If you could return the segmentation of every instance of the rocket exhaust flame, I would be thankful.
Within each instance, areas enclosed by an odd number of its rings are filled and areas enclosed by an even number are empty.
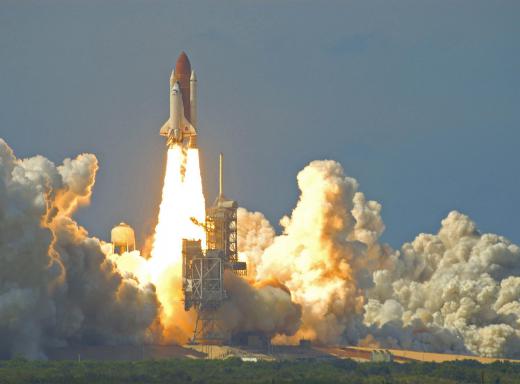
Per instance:
[[[205,217],[205,202],[202,190],[199,162],[199,154],[198,149],[190,148],[185,152],[180,145],[175,145],[167,151],[167,162],[158,221],[155,231],[151,257],[148,261],[148,268],[151,281],[156,285],[158,298],[164,309],[161,321],[167,332],[170,325],[179,322],[179,318],[183,316],[181,284],[182,252],[182,238],[201,240],[205,244],[205,234],[204,229],[193,222],[192,218],[204,223]],[[184,178],[182,174],[183,164],[186,164]]]
[[[171,146],[167,151],[167,158],[160,207],[149,259],[144,259],[137,251],[111,257],[121,271],[138,277],[141,284],[152,283],[156,288],[157,299],[161,305],[157,320],[152,329],[156,342],[165,343],[186,343],[193,330],[196,315],[193,311],[185,312],[184,308],[182,288],[182,239],[200,240],[204,247],[206,242],[204,227],[198,223],[205,223],[205,200],[203,195],[199,161],[199,151],[195,148],[187,148],[179,143]]]

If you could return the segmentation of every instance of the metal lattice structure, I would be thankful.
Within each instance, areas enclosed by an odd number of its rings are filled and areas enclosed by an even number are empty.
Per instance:
[[[238,261],[237,226],[237,210],[238,206],[236,202],[231,200],[226,199],[221,194],[217,199],[213,207],[208,210],[205,227],[206,231],[207,246],[208,250],[224,250],[224,256],[223,261],[225,264],[225,268],[233,271],[233,273],[243,276],[246,274],[246,263]]]
[[[192,343],[222,343],[228,340],[230,336],[225,331],[219,315],[219,310],[227,296],[224,286],[224,271],[229,270],[238,275],[246,275],[246,262],[238,262],[237,231],[237,212],[238,204],[234,201],[226,199],[223,194],[222,187],[223,174],[222,169],[222,154],[220,160],[220,191],[219,196],[212,207],[208,209],[205,223],[199,223],[193,218],[193,222],[204,227],[206,234],[207,250],[202,250],[200,240],[183,240],[183,286],[185,309],[187,311],[193,308],[197,311],[197,318]]]
[[[201,241],[187,240],[183,239],[183,285],[185,309],[187,311],[193,308],[197,311],[197,319],[192,342],[197,343],[219,343],[226,339],[227,336],[222,330],[218,315],[218,310],[226,298],[226,293],[223,286],[223,261],[222,263],[223,252],[215,250],[208,251],[204,254],[201,248]]]

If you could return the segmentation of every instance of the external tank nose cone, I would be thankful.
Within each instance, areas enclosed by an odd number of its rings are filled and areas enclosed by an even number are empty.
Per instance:
[[[191,118],[190,95],[190,87],[191,65],[187,55],[183,50],[177,60],[175,68],[175,80],[179,82],[180,91],[182,95],[182,99],[184,107],[184,115],[189,121]]]
[[[176,73],[182,75],[188,75],[188,77],[191,73],[191,65],[189,60],[188,57],[184,51],[182,51],[177,60],[175,70]]]

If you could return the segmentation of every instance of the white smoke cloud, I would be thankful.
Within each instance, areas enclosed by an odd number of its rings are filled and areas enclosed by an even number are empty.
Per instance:
[[[394,260],[392,269],[374,272],[375,288],[367,293],[371,300],[366,307],[365,323],[385,324],[378,315],[381,306],[392,305],[399,307],[400,315],[394,316],[408,326],[417,319],[426,330],[440,328],[450,331],[462,342],[468,351],[485,356],[512,356],[520,352],[520,248],[501,236],[479,233],[474,222],[461,213],[454,211],[445,218],[437,235],[421,234],[412,242],[403,245],[401,251]]]
[[[237,230],[238,242],[238,250],[241,260],[246,261],[247,265],[247,275],[251,278],[256,278],[257,275],[256,266],[260,264],[264,250],[272,244],[275,237],[275,232],[272,226],[262,213],[258,212],[250,212],[245,209],[240,207],[237,211],[237,218],[238,226]]]
[[[58,167],[40,155],[27,159],[17,159],[5,141],[0,139],[0,340],[0,355],[5,357],[18,353],[35,358],[44,357],[44,348],[74,342],[99,343],[136,342],[147,337],[147,329],[156,316],[158,305],[153,285],[141,286],[136,279],[122,276],[114,264],[103,254],[99,240],[88,237],[87,231],[76,223],[71,216],[77,207],[89,201],[97,167],[97,161],[94,155],[84,154],[74,159],[67,159]]]
[[[239,210],[239,249],[241,257],[248,261],[255,279],[273,278],[288,287],[295,302],[302,305],[303,319],[296,337],[307,337],[326,343],[350,342],[421,350],[467,352],[488,356],[512,356],[520,354],[520,248],[501,236],[479,233],[474,222],[461,213],[451,212],[443,222],[437,235],[421,234],[412,242],[404,244],[398,252],[378,240],[385,228],[381,215],[381,205],[374,201],[367,201],[355,180],[346,176],[340,164],[333,161],[313,161],[299,173],[297,182],[302,194],[291,216],[282,218],[283,235],[275,236],[273,228],[261,214]]]
[[[261,281],[251,284],[242,278],[227,270],[224,277],[225,287],[230,299],[225,302],[220,311],[225,329],[231,333],[242,332],[262,332],[271,337],[277,334],[292,335],[299,329],[301,318],[301,306],[293,302],[289,290],[277,281]]]
[[[315,161],[298,174],[298,184],[301,190],[301,196],[291,216],[282,218],[283,235],[275,237],[271,244],[262,251],[262,246],[251,249],[245,249],[247,244],[242,241],[248,238],[248,233],[256,234],[258,229],[267,227],[263,218],[257,218],[255,222],[263,225],[253,225],[250,230],[243,227],[252,221],[245,222],[240,219],[247,216],[242,213],[239,217],[239,237],[241,254],[246,257],[256,271],[256,279],[276,279],[288,287],[295,302],[301,304],[303,312],[302,325],[297,336],[315,339],[324,343],[337,343],[347,327],[363,309],[363,294],[354,277],[356,271],[352,270],[353,260],[365,252],[366,246],[358,241],[349,241],[349,235],[354,229],[356,222],[352,214],[353,200],[357,187],[357,182],[353,179],[345,177],[338,163],[331,161]],[[264,229],[261,233],[271,233]]]
[[[367,200],[354,179],[346,176],[339,163],[332,161],[313,161],[298,174],[299,200],[291,215],[281,219],[283,233],[279,236],[261,213],[238,209],[239,257],[248,263],[249,282],[227,272],[225,285],[230,297],[220,311],[230,331],[262,331],[283,341],[294,341],[301,337],[310,338],[320,343],[354,343],[421,350],[467,352],[489,356],[520,356],[520,248],[503,237],[479,232],[474,222],[460,212],[452,212],[443,220],[438,234],[422,234],[396,251],[379,240],[385,228],[379,203]],[[89,203],[98,163],[93,155],[83,154],[58,166],[41,156],[18,160],[6,143],[0,139],[0,341],[0,357],[21,353],[31,357],[43,357],[45,348],[70,343],[123,343],[148,340],[162,310],[150,278],[149,262],[136,251],[116,257],[102,250],[105,245],[76,223],[72,217],[77,207]],[[172,319],[183,334],[189,334],[193,325],[191,315],[176,312]]]

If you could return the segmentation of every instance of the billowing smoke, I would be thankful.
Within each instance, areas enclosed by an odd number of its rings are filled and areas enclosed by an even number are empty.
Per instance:
[[[453,211],[444,219],[438,235],[421,234],[411,243],[404,244],[399,252],[378,241],[385,227],[380,215],[381,205],[374,201],[366,201],[355,180],[346,176],[341,166],[335,161],[312,161],[297,177],[301,195],[291,216],[282,218],[283,233],[278,236],[262,214],[239,209],[239,255],[248,262],[250,275],[257,280],[273,279],[285,285],[290,291],[294,301],[302,306],[303,319],[295,338],[306,337],[322,343],[353,343],[434,351],[468,352],[489,356],[511,356],[520,353],[520,248],[501,236],[479,233],[475,225],[468,217]]]
[[[89,201],[97,167],[97,161],[94,155],[84,154],[74,159],[66,159],[60,167],[41,156],[18,160],[4,140],[0,139],[0,341],[0,356],[5,357],[20,353],[30,357],[44,357],[44,348],[72,343],[129,343],[141,341],[148,337],[147,330],[156,317],[158,305],[153,285],[140,285],[136,278],[122,276],[114,265],[104,254],[99,240],[88,237],[87,231],[76,223],[71,216],[79,206]]]
[[[301,194],[293,213],[280,221],[283,231],[279,236],[261,213],[238,209],[239,258],[249,264],[247,280],[226,272],[224,282],[229,298],[220,310],[225,326],[232,332],[246,331],[263,332],[279,342],[295,342],[302,337],[324,344],[349,343],[430,351],[450,351],[492,356],[520,356],[520,248],[501,236],[480,233],[469,217],[453,211],[443,220],[438,234],[421,234],[397,251],[379,240],[385,228],[379,203],[367,200],[354,179],[346,176],[339,163],[332,161],[313,161],[299,173],[297,179]],[[43,357],[46,348],[75,343],[120,343],[186,341],[193,331],[195,314],[183,310],[180,274],[180,232],[173,238],[171,228],[193,228],[194,237],[203,239],[199,228],[186,227],[192,216],[203,217],[204,200],[201,191],[198,159],[187,161],[184,174],[174,171],[172,182],[165,181],[161,210],[166,212],[159,220],[165,231],[156,230],[151,258],[145,259],[138,251],[112,256],[106,243],[91,237],[72,217],[77,208],[89,202],[97,168],[97,160],[93,155],[83,154],[58,166],[40,156],[18,160],[4,141],[0,139],[0,341],[0,358],[20,353],[30,357]],[[176,209],[176,203],[186,200],[194,203],[194,209]],[[177,170],[180,163],[176,161],[170,169]]]
[[[365,319],[367,323],[382,326],[388,323],[394,323],[400,326],[411,327],[417,332],[427,332],[431,329],[445,329],[453,334],[452,344],[463,344],[466,349],[477,354],[487,356],[514,355],[520,353],[520,248],[501,236],[479,233],[474,222],[461,213],[453,211],[442,221],[440,230],[436,235],[420,234],[413,242],[404,244],[392,262],[392,269],[374,271],[374,288],[369,291]],[[390,335],[386,343],[399,343],[399,335]]]
[[[356,223],[351,211],[353,207],[352,202],[358,183],[353,179],[345,177],[339,164],[332,161],[312,162],[298,176],[298,184],[302,192],[298,203],[291,216],[282,219],[283,234],[274,238],[271,244],[262,241],[254,248],[242,253],[256,273],[255,279],[275,279],[287,286],[296,302],[302,305],[303,313],[302,325],[297,336],[314,339],[326,343],[336,343],[340,338],[349,324],[354,323],[354,318],[362,312],[364,302],[362,288],[356,279],[353,260],[360,256],[366,249],[361,243],[347,239],[354,228]],[[256,214],[248,215],[241,210],[239,218],[239,226],[247,225],[247,218],[254,223],[253,230],[269,234],[265,227],[265,221]],[[248,238],[247,231],[241,230],[239,239]],[[268,246],[262,251],[264,245]],[[244,246],[241,241],[242,251]]]
[[[226,290],[230,298],[222,307],[220,311],[225,328],[231,333],[244,332],[262,332],[271,337],[277,334],[292,336],[298,330],[301,320],[301,306],[293,302],[289,289],[275,280],[266,280],[255,282],[248,282],[244,279],[226,270],[224,278]]]

